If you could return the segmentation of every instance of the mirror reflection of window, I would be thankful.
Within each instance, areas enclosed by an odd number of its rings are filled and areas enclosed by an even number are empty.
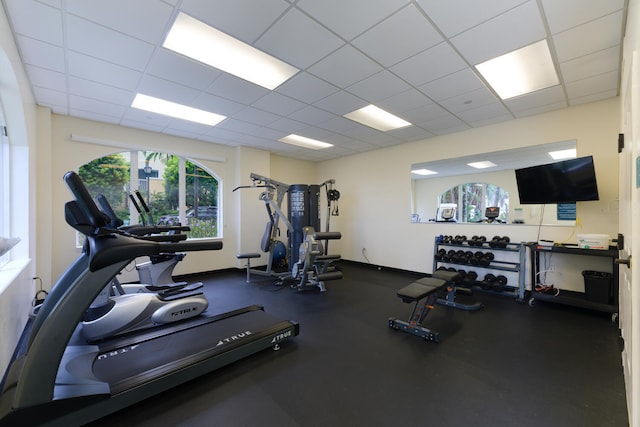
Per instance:
[[[503,223],[508,223],[509,201],[509,192],[497,185],[488,183],[470,182],[457,185],[446,190],[440,194],[438,202],[439,209],[455,207],[455,222],[474,223],[494,222]],[[488,208],[493,213],[498,212],[498,216],[490,215],[493,218],[488,218],[485,214]]]

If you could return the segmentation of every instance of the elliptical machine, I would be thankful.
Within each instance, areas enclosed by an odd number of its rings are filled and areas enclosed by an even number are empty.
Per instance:
[[[149,261],[149,269],[156,265],[160,267],[159,273],[155,278],[166,276],[162,284],[155,283],[121,284],[116,277],[104,289],[85,313],[82,322],[82,334],[90,342],[121,334],[179,321],[200,315],[208,308],[208,301],[202,292],[203,284],[199,282],[189,285],[185,282],[174,283],[171,273],[176,264],[184,257],[175,258],[175,254],[157,254],[155,258],[165,258],[159,262]],[[188,237],[180,231],[188,231],[188,227],[174,226],[161,226],[149,225],[122,227],[122,221],[118,218],[105,197],[99,194],[96,198],[104,213],[110,218],[109,226],[131,236],[155,241],[166,242],[184,241]],[[139,192],[136,192],[139,200],[151,218],[148,208]]]

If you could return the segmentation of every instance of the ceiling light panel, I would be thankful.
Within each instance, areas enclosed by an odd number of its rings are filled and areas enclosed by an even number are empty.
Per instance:
[[[381,109],[373,105],[369,105],[344,115],[344,117],[384,132],[413,125],[411,123]]]
[[[266,88],[270,90],[274,89],[297,73],[298,69],[265,53],[210,26],[185,14],[180,11],[164,42],[163,47]]]
[[[225,116],[175,103],[165,100],[141,94],[137,94],[132,102],[131,107],[163,115],[203,124],[211,126],[215,126],[226,118]]]
[[[289,144],[294,145],[305,148],[315,149],[315,150],[328,148],[333,146],[333,144],[328,143],[297,135],[295,134],[291,134],[279,139],[279,141]]]
[[[437,172],[426,169],[417,169],[410,171],[414,174],[424,176],[430,175],[437,174]]]
[[[509,53],[476,65],[477,69],[500,97],[504,100],[553,86],[558,85],[559,81],[546,40],[542,40],[538,42]]]
[[[549,155],[552,159],[557,160],[576,158],[577,154],[577,152],[575,148],[571,149],[561,150],[556,151],[548,152]]]
[[[467,165],[474,168],[481,169],[489,168],[497,166],[496,164],[490,161],[479,161],[477,162],[467,163]]]

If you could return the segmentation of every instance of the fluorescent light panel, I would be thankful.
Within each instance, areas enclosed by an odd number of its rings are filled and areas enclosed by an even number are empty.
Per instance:
[[[543,40],[477,65],[476,68],[502,99],[504,100],[560,84],[546,40]]]
[[[141,94],[137,94],[132,102],[131,107],[155,113],[211,126],[215,126],[227,117],[221,115],[175,103],[165,100]]]
[[[180,11],[164,42],[163,47],[266,88],[270,90],[274,89],[297,73],[298,69],[263,52],[212,27],[181,12]]]
[[[305,148],[316,149],[323,149],[328,148],[333,146],[333,144],[328,143],[297,135],[291,134],[278,140],[278,141],[297,146]]]
[[[557,160],[569,159],[578,157],[577,156],[577,152],[575,148],[571,149],[563,150],[561,150],[549,152],[548,153],[552,159]]]
[[[412,124],[373,105],[372,104],[344,115],[344,117],[381,131],[387,131],[412,125]]]
[[[481,161],[477,162],[467,163],[467,165],[472,167],[474,168],[481,169],[493,167],[497,166],[497,165],[490,161]]]
[[[437,174],[437,172],[426,169],[422,168],[424,169],[418,169],[410,171],[414,174],[419,175],[421,175],[423,176]]]

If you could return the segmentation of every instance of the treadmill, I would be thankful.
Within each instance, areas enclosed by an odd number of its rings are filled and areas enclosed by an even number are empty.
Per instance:
[[[82,253],[62,275],[44,302],[29,319],[0,385],[0,425],[81,425],[102,417],[238,360],[268,348],[278,349],[280,343],[298,335],[300,326],[295,322],[279,319],[265,312],[261,306],[253,305],[217,315],[203,314],[183,321],[141,330],[88,344],[81,335],[80,323],[84,313],[103,288],[128,264],[137,257],[185,251],[218,250],[223,246],[221,241],[159,241],[107,228],[109,218],[99,210],[77,174],[69,171],[63,178],[76,199],[65,204],[65,216],[68,224],[85,235],[86,239]]]

